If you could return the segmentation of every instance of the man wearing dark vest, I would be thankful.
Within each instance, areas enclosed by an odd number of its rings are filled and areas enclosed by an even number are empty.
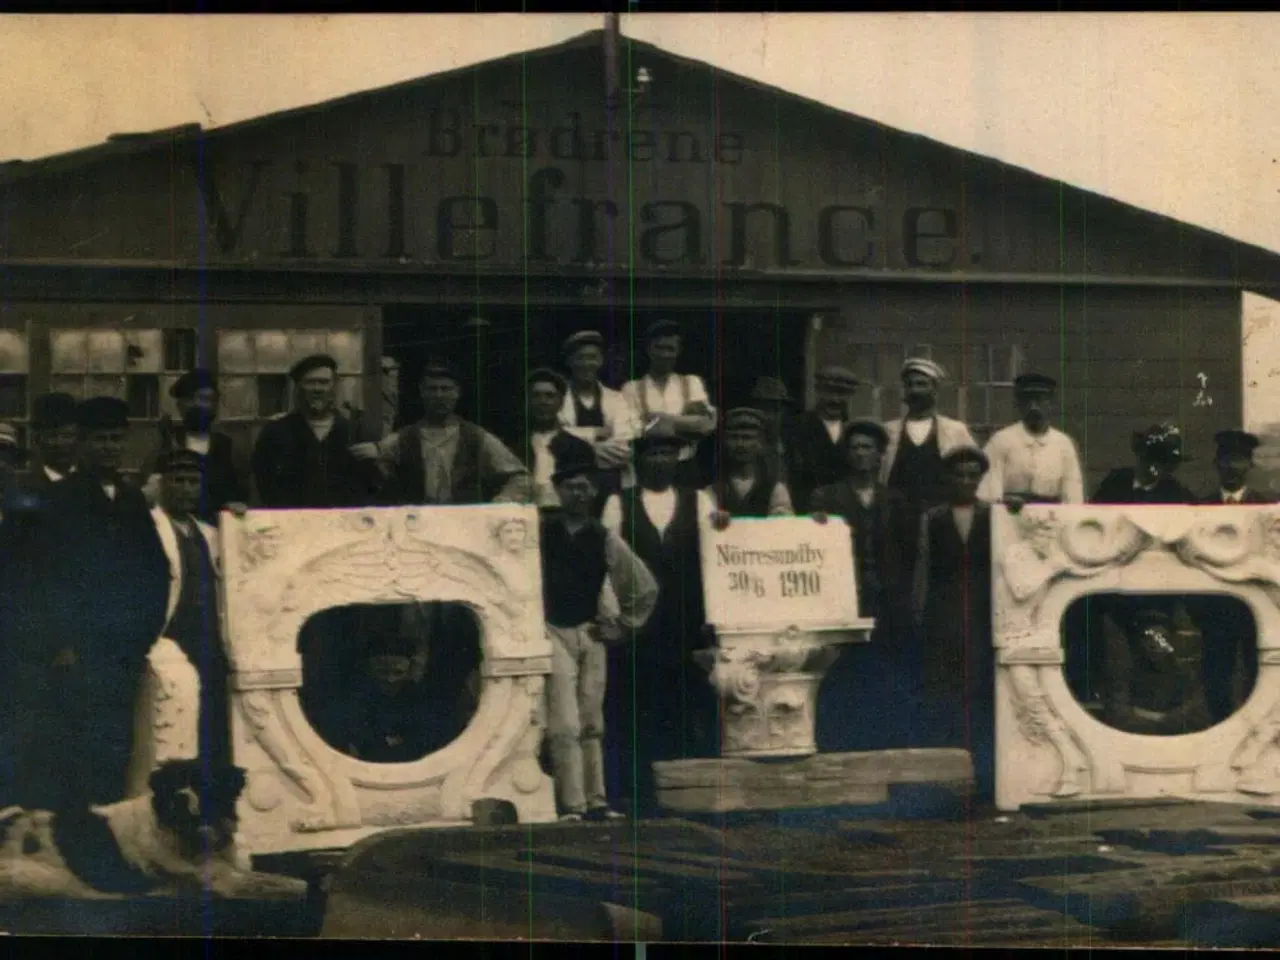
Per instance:
[[[615,531],[609,531],[590,515],[596,496],[594,478],[599,468],[591,445],[574,437],[563,435],[553,444],[556,464],[553,477],[561,507],[543,512],[540,537],[545,618],[552,647],[552,669],[547,681],[548,737],[561,820],[618,819],[607,800],[603,746],[605,731],[604,709],[608,663],[607,643],[614,644],[631,632],[640,629],[653,612],[659,591],[652,575]],[[613,586],[618,608],[616,617],[602,616],[600,598],[607,575]]]
[[[261,430],[252,457],[254,474],[261,503],[268,508],[310,509],[367,506],[372,500],[376,473],[354,454],[353,446],[359,442],[360,425],[339,412],[336,406],[337,362],[327,355],[312,355],[296,363],[289,374],[299,394],[299,403],[291,413],[267,423]]]
[[[207,462],[200,453],[180,447],[161,453],[154,466],[161,478],[160,505],[152,512],[159,537],[166,553],[171,573],[170,610],[162,635],[175,643],[195,668],[200,680],[199,725],[199,758],[213,766],[232,762],[229,699],[230,662],[223,645],[220,618],[220,573],[217,531],[198,517]]]
[[[180,420],[176,427],[166,418],[161,422],[159,456],[171,450],[189,450],[204,457],[205,487],[197,510],[199,518],[205,523],[216,526],[220,511],[232,504],[242,505],[249,500],[247,486],[235,461],[232,439],[226,434],[213,428],[217,417],[219,397],[216,380],[208,369],[196,368],[182,375],[170,388],[170,395],[176,402]],[[154,462],[148,472],[158,495],[161,480]]]
[[[840,443],[842,431],[850,416],[850,400],[860,384],[854,373],[837,366],[828,366],[819,371],[815,379],[816,402],[813,409],[797,417],[791,427],[787,445],[789,484],[796,510],[801,514],[809,514],[812,494],[817,488],[839,482],[846,473],[846,454]]]
[[[37,808],[119,801],[124,795],[133,745],[137,697],[147,657],[164,624],[170,583],[168,563],[143,493],[123,482],[120,471],[128,423],[128,406],[116,398],[94,397],[81,404],[77,412],[79,435],[77,468],[50,488],[48,523],[51,562],[46,565],[43,589],[51,592],[57,604],[41,604],[49,619],[35,632],[20,631],[23,648],[7,651],[16,664],[17,715],[22,717],[11,802]],[[7,646],[16,638],[2,625]]]
[[[976,445],[966,425],[959,421],[940,414],[937,409],[937,387],[945,378],[945,373],[939,365],[926,358],[910,358],[902,365],[901,376],[906,417],[885,424],[889,440],[881,470],[881,482],[903,494],[913,527],[927,510],[948,502],[950,485],[943,458],[955,449]],[[904,545],[903,560],[909,571],[915,568],[915,538]]]
[[[975,446],[952,449],[942,459],[950,502],[931,508],[922,516],[913,596],[920,641],[917,657],[920,668],[912,747],[963,747],[972,753],[978,798],[990,800],[994,789],[994,652],[992,640],[991,572],[991,507],[977,499],[977,491],[988,465],[986,455]]]
[[[362,444],[354,451],[359,458],[376,459],[387,480],[381,497],[382,503],[411,504],[462,505],[495,502],[521,502],[527,499],[528,474],[524,464],[498,439],[479,426],[458,416],[455,411],[461,395],[460,380],[452,368],[443,362],[433,361],[425,366],[419,386],[424,409],[423,419],[394,433],[377,444]]]
[[[871,420],[854,420],[845,426],[842,439],[847,453],[846,479],[815,490],[811,502],[813,518],[825,523],[830,515],[841,518],[851,526],[860,615],[877,620],[871,643],[851,645],[843,649],[821,685],[817,710],[817,735],[822,751],[882,749],[906,746],[902,707],[910,692],[906,685],[911,665],[903,661],[910,583],[902,579],[901,543],[919,533],[906,528],[903,496],[879,483],[880,462],[889,438],[881,425]]]
[[[597,516],[610,495],[635,486],[631,444],[642,431],[638,413],[624,395],[603,385],[599,379],[605,356],[605,340],[598,331],[583,330],[570,335],[563,344],[564,359],[571,373],[561,412],[561,422],[569,432],[591,444],[600,467],[598,500],[593,509]]]
[[[726,474],[715,494],[719,508],[733,517],[792,516],[792,506],[787,486],[781,482],[764,456],[763,441],[765,422],[762,412],[749,408],[737,408],[726,413],[724,426]]]
[[[635,782],[624,791],[635,795],[635,811],[642,815],[658,811],[652,763],[686,757],[715,757],[719,750],[718,702],[706,671],[693,660],[694,651],[707,647],[699,549],[699,517],[714,515],[716,507],[710,494],[694,487],[675,485],[682,440],[673,436],[647,436],[637,443],[638,488],[634,495],[611,498],[604,508],[603,525],[628,543],[659,583],[658,605],[629,651],[610,665],[609,706],[617,711],[607,725],[624,773],[635,767]]]
[[[622,392],[639,417],[641,432],[680,439],[678,476],[681,483],[691,486],[700,486],[705,482],[698,455],[699,445],[714,434],[718,414],[711,404],[705,384],[698,375],[677,373],[676,368],[682,351],[682,335],[680,325],[673,320],[661,319],[649,325],[645,332],[645,349],[649,366],[646,375],[623,386]]]
[[[1197,605],[1196,619],[1204,634],[1204,675],[1208,710],[1214,723],[1223,721],[1240,707],[1253,687],[1257,676],[1256,626],[1246,607],[1235,598],[1206,598]],[[1214,489],[1201,498],[1201,504],[1221,504],[1256,505],[1272,503],[1273,499],[1256,490],[1249,482],[1255,451],[1260,444],[1258,436],[1239,430],[1224,430],[1215,435],[1216,450],[1215,463],[1218,481]]]
[[[524,461],[530,477],[529,485],[533,503],[543,509],[559,506],[559,499],[552,478],[555,472],[555,458],[551,449],[553,441],[560,437],[569,436],[562,423],[562,410],[568,385],[560,374],[545,368],[538,368],[528,375],[527,384],[530,425],[528,436],[524,443]]]

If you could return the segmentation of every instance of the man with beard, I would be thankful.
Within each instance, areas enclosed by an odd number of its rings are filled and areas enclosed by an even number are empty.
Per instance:
[[[1225,720],[1243,704],[1257,677],[1256,627],[1247,607],[1236,598],[1215,598],[1204,599],[1194,613],[1204,633],[1204,671],[1206,700],[1211,720],[1215,723]],[[1217,486],[1200,500],[1204,504],[1221,504],[1256,505],[1274,502],[1248,484],[1254,453],[1260,443],[1259,438],[1252,434],[1237,430],[1224,430],[1215,435],[1216,450],[1215,463],[1218,480]]]
[[[960,421],[941,415],[937,409],[937,387],[945,378],[945,372],[939,365],[925,358],[909,358],[900,370],[907,416],[884,424],[889,440],[881,470],[881,480],[890,488],[902,493],[906,501],[907,521],[914,528],[925,511],[949,501],[951,486],[943,460],[949,453],[962,447],[976,446],[967,426]],[[915,568],[915,538],[903,545],[903,560],[907,574]]]
[[[841,445],[842,432],[849,417],[849,404],[860,383],[855,375],[841,367],[831,366],[820,370],[815,379],[816,400],[814,409],[799,416],[793,426],[787,447],[789,484],[796,509],[801,515],[811,512],[811,495],[817,488],[840,482],[846,471],[846,454]]]
[[[46,518],[51,553],[41,588],[57,601],[38,606],[47,616],[36,628],[11,631],[4,625],[7,646],[13,674],[14,716],[21,718],[9,800],[30,808],[56,809],[70,805],[113,802],[123,798],[132,750],[136,700],[148,653],[164,625],[169,587],[169,566],[144,496],[121,479],[120,468],[128,424],[126,404],[116,398],[94,397],[78,407],[79,455],[75,470],[51,488]]]
[[[608,388],[600,382],[599,375],[604,363],[604,337],[596,331],[582,330],[568,337],[562,348],[571,376],[560,413],[560,421],[570,433],[592,444],[601,471],[599,475],[599,495],[592,511],[598,516],[609,496],[634,486],[635,479],[631,459],[631,443],[642,431],[636,410],[622,393]]]
[[[200,679],[199,732],[199,758],[215,767],[232,763],[228,681],[231,664],[223,647],[219,612],[219,557],[217,529],[200,519],[199,513],[208,462],[196,451],[179,448],[162,453],[154,465],[161,479],[160,504],[152,514],[169,563],[171,584],[169,618],[162,635],[175,643],[195,668]],[[243,512],[243,504],[227,505],[236,513]]]
[[[561,507],[542,513],[541,536],[542,581],[547,630],[552,643],[552,670],[547,682],[547,734],[561,820],[612,820],[621,816],[608,805],[603,750],[605,731],[604,712],[609,648],[644,626],[658,599],[658,584],[627,543],[590,515],[597,497],[594,480],[598,468],[594,451],[588,443],[563,433],[554,447],[556,464],[553,477]],[[606,577],[614,586],[617,610],[603,610],[600,600]]]
[[[718,701],[705,670],[694,662],[693,653],[707,645],[703,631],[705,620],[699,548],[699,518],[714,514],[715,505],[708,492],[676,483],[683,441],[677,436],[648,436],[637,442],[638,491],[633,495],[613,497],[605,504],[603,526],[629,544],[659,584],[658,606],[632,644],[614,656],[609,668],[610,684],[607,730],[613,745],[607,755],[619,758],[625,781],[634,761],[635,781],[621,792],[635,794],[634,815],[654,814],[658,811],[653,763],[683,758],[717,756],[719,749]]]
[[[1021,421],[997,431],[984,449],[992,465],[979,491],[980,498],[990,503],[1003,502],[1016,511],[1024,503],[1060,503],[1075,504],[1084,502],[1083,478],[1077,449],[1071,438],[1050,424],[1056,381],[1042,374],[1028,373],[1015,378],[1014,395]]]
[[[910,584],[901,578],[900,545],[919,533],[906,527],[903,495],[879,483],[880,462],[889,439],[884,428],[874,421],[858,420],[846,425],[841,439],[847,452],[845,480],[816,489],[810,502],[814,520],[825,523],[830,515],[842,518],[852,529],[859,615],[877,620],[871,643],[845,647],[820,687],[817,711],[817,738],[822,752],[906,747],[902,708],[910,692],[906,685],[910,665],[902,660],[904,631],[909,626],[907,602]]]
[[[701,486],[703,482],[697,456],[699,442],[713,435],[718,420],[701,377],[674,372],[682,350],[681,328],[675,321],[657,320],[646,329],[645,338],[648,371],[644,377],[627,383],[622,390],[632,408],[638,412],[642,432],[646,435],[678,438],[681,442],[678,452],[680,482],[690,486]]]
[[[204,458],[205,487],[197,511],[199,518],[205,523],[216,526],[220,512],[232,504],[244,504],[248,499],[246,486],[235,463],[232,440],[225,433],[212,429],[217,417],[219,397],[216,380],[207,369],[197,368],[186,373],[173,384],[169,394],[175,400],[181,423],[175,429],[167,417],[161,424],[160,456],[172,450],[188,450]],[[151,486],[158,492],[160,481],[159,471],[153,465]]]
[[[364,465],[351,449],[359,443],[360,425],[336,410],[337,364],[333,358],[319,353],[300,360],[289,372],[300,399],[294,411],[263,426],[251,458],[261,504],[269,508],[312,509],[365,506],[372,502],[377,472]]]
[[[989,800],[994,793],[994,652],[992,638],[990,507],[976,497],[988,463],[984,452],[973,446],[955,448],[943,457],[949,502],[929,509],[921,519],[913,596],[920,644],[911,660],[919,665],[911,733],[912,747],[963,747],[972,754],[978,799]]]
[[[739,408],[727,412],[725,419],[725,442],[726,474],[717,493],[718,508],[732,517],[792,516],[792,506],[787,486],[781,482],[764,455],[763,441],[765,424],[764,415],[756,409]]]

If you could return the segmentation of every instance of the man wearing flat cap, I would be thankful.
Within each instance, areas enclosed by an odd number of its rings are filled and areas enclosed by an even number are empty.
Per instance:
[[[385,503],[459,505],[495,502],[524,502],[528,497],[528,473],[524,464],[497,438],[478,425],[458,416],[455,410],[461,397],[461,381],[453,366],[441,360],[431,360],[425,365],[418,385],[424,410],[421,420],[400,429],[376,444],[362,444],[355,452],[360,457],[375,461],[386,480],[381,499]]]
[[[330,356],[319,354],[300,359],[289,372],[298,398],[293,411],[263,425],[252,454],[252,467],[260,500],[265,507],[297,509],[343,508],[367,505],[373,498],[377,474],[352,452],[360,440],[361,425],[337,409],[337,362]]]
[[[552,670],[547,682],[547,732],[561,820],[619,818],[607,801],[604,744],[608,650],[645,625],[658,600],[658,586],[650,572],[616,531],[608,531],[591,513],[597,498],[595,479],[599,469],[591,444],[564,433],[553,442],[556,465],[553,478],[561,508],[542,512],[540,536],[544,611],[552,649]],[[615,603],[607,608],[600,603],[608,580]]]
[[[847,469],[847,455],[841,444],[843,430],[850,416],[849,401],[860,384],[852,372],[837,366],[829,366],[819,370],[815,380],[816,401],[813,409],[799,416],[794,423],[787,439],[787,476],[795,507],[801,515],[811,512],[811,496],[817,488],[837,483],[843,478]]]
[[[219,602],[221,583],[218,531],[199,516],[209,461],[197,451],[176,447],[161,453],[154,466],[160,477],[160,503],[151,513],[169,564],[170,586],[166,623],[152,657],[157,660],[173,656],[175,646],[197,672],[200,683],[198,757],[214,765],[232,762],[228,684],[231,664],[222,643]]]
[[[750,394],[749,405],[764,413],[764,457],[781,481],[790,484],[787,449],[792,427],[791,418],[795,404],[784,382],[779,378],[771,376],[761,376],[756,379]]]
[[[74,468],[78,431],[76,420],[76,401],[70,394],[56,392],[42,395],[36,398],[33,404],[31,426],[36,464],[27,484],[29,489],[37,490],[59,481]]]
[[[546,367],[531,371],[526,380],[529,411],[529,432],[523,447],[523,459],[529,474],[529,486],[533,503],[541,508],[551,508],[560,505],[552,477],[555,471],[555,460],[552,447],[557,438],[570,435],[563,425],[561,412],[568,385],[564,377]]]
[[[644,337],[648,368],[644,377],[627,383],[621,391],[638,416],[642,434],[679,438],[682,442],[679,451],[679,475],[682,483],[693,487],[705,484],[697,458],[699,443],[714,434],[717,422],[717,412],[710,402],[706,387],[699,375],[676,373],[682,345],[681,328],[675,321],[661,319],[649,325]]]
[[[560,413],[562,423],[568,431],[592,444],[601,471],[598,483],[600,494],[593,508],[597,517],[609,495],[633,488],[635,483],[631,444],[642,431],[639,415],[629,400],[620,392],[603,385],[599,379],[605,358],[605,342],[602,334],[593,330],[581,330],[567,338],[563,346],[564,360],[571,374]]]
[[[764,414],[752,408],[736,408],[727,413],[724,420],[725,475],[716,492],[719,509],[731,517],[791,516],[793,512],[789,492],[764,456],[763,440],[765,425]]]
[[[1060,503],[1075,504],[1084,502],[1083,477],[1077,448],[1072,439],[1051,425],[1052,405],[1057,384],[1053,378],[1037,373],[1028,373],[1016,377],[1014,384],[1014,397],[1020,416],[1020,421],[995,432],[984,450],[992,464],[979,491],[980,498],[988,502],[1005,502],[1015,509],[1026,503]]]
[[[23,717],[15,747],[14,786],[7,801],[42,809],[116,801],[124,797],[133,744],[134,713],[147,655],[164,625],[170,583],[167,560],[144,495],[121,480],[120,469],[128,423],[127,406],[117,398],[93,397],[78,406],[78,458],[75,470],[52,487],[45,525],[51,549],[47,555],[45,597],[31,605],[41,622],[33,624],[23,616],[0,625],[10,663],[16,715]]]
[[[1200,499],[1204,504],[1265,504],[1274,502],[1272,498],[1260,492],[1249,484],[1249,476],[1254,466],[1254,453],[1260,445],[1260,440],[1256,435],[1240,430],[1223,430],[1215,435],[1216,454],[1214,464],[1218,477],[1218,486]]]
[[[900,709],[910,691],[905,687],[906,665],[899,662],[904,647],[898,636],[910,626],[909,607],[910,580],[903,578],[899,546],[919,533],[904,526],[905,511],[902,495],[879,482],[880,463],[889,438],[882,425],[870,420],[854,420],[843,427],[842,443],[846,451],[845,477],[839,482],[818,488],[811,498],[811,514],[820,523],[838,517],[852,528],[859,615],[877,620],[871,644],[848,645],[830,670],[819,691],[817,736],[820,750],[836,752],[906,747],[907,742]]]
[[[989,464],[986,454],[974,445],[951,448],[941,459],[947,482],[948,502],[929,509],[921,518],[913,595],[918,630],[914,661],[919,665],[918,695],[914,704],[913,747],[962,747],[971,751],[979,800],[990,801],[994,790],[994,701],[995,661],[992,634],[991,576],[991,507],[978,499],[977,491]]]
[[[638,814],[658,812],[653,762],[716,755],[719,748],[718,700],[692,653],[707,646],[702,632],[705,623],[699,545],[699,521],[717,510],[710,492],[676,482],[682,439],[673,436],[649,435],[637,441],[637,494],[611,497],[603,511],[602,524],[630,546],[659,583],[658,606],[635,640],[635,656],[628,651],[615,653],[609,668],[608,727],[612,755],[622,759],[618,768],[625,774],[635,769],[635,782],[622,784],[622,795],[638,794]]]
[[[228,435],[214,429],[218,409],[219,395],[215,378],[208,369],[196,368],[182,375],[171,387],[170,394],[177,406],[180,422],[175,427],[167,416],[160,423],[160,456],[171,450],[188,450],[204,457],[203,473],[205,485],[197,510],[200,519],[207,524],[217,525],[219,513],[230,504],[245,504],[248,499],[247,486],[235,461],[232,440]],[[150,484],[157,492],[161,482],[160,473],[154,463],[148,473],[152,480]]]
[[[928,358],[917,357],[906,360],[900,372],[906,416],[884,424],[890,440],[882,466],[881,479],[889,487],[903,493],[914,525],[922,514],[932,508],[949,502],[951,483],[942,459],[953,450],[976,445],[966,424],[938,413],[937,405],[938,386],[945,378],[945,370]],[[914,568],[915,542],[904,545],[904,561],[910,569]]]

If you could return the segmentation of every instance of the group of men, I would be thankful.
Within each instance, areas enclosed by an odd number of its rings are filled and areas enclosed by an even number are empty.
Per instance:
[[[966,425],[937,411],[943,368],[927,358],[910,358],[901,369],[905,416],[883,424],[851,418],[850,400],[863,385],[845,368],[821,369],[813,409],[791,417],[784,385],[762,377],[748,402],[719,415],[700,376],[679,371],[681,328],[663,319],[645,331],[646,375],[615,390],[599,381],[607,343],[598,331],[579,331],[563,343],[563,369],[538,368],[527,376],[528,430],[507,443],[457,413],[465,382],[448,362],[426,362],[418,382],[423,417],[383,437],[337,407],[336,362],[319,354],[292,368],[296,406],[261,429],[243,475],[228,436],[216,430],[218,391],[209,371],[194,370],[174,386],[182,426],[163,428],[158,453],[144,472],[155,507],[119,476],[128,412],[118,400],[47,395],[34,405],[32,469],[7,481],[0,522],[0,624],[5,662],[4,791],[25,806],[120,799],[132,733],[134,700],[149,648],[160,635],[178,642],[201,674],[201,753],[228,751],[226,657],[218,628],[216,519],[221,511],[242,514],[252,486],[262,507],[303,508],[527,502],[540,507],[543,607],[554,654],[545,703],[548,754],[563,819],[609,819],[658,811],[654,762],[717,755],[721,730],[714,690],[692,653],[708,646],[698,550],[702,517],[722,528],[738,517],[804,515],[851,524],[860,613],[878,621],[872,643],[845,653],[823,685],[817,714],[821,750],[960,745],[973,751],[981,788],[989,794],[993,778],[993,655],[991,639],[990,503],[1083,502],[1083,475],[1074,441],[1051,425],[1055,381],[1026,373],[1014,385],[1020,418],[979,448]],[[475,705],[479,629],[466,613],[447,605],[423,604],[400,611],[359,610],[312,618],[302,630],[303,709],[330,743],[369,762],[410,762],[458,733]],[[1177,429],[1160,427],[1135,435],[1136,468],[1110,473],[1095,502],[1196,502],[1172,477],[1182,457]],[[1194,615],[1113,604],[1101,612],[1111,651]],[[1230,431],[1219,436],[1220,502],[1256,502],[1245,483],[1256,438]],[[1242,621],[1226,625],[1205,679],[1217,713],[1234,708],[1228,675],[1237,670]],[[1114,678],[1106,689],[1120,713],[1148,701]],[[698,449],[719,439],[715,469],[705,476]],[[0,450],[26,454],[0,426]]]

